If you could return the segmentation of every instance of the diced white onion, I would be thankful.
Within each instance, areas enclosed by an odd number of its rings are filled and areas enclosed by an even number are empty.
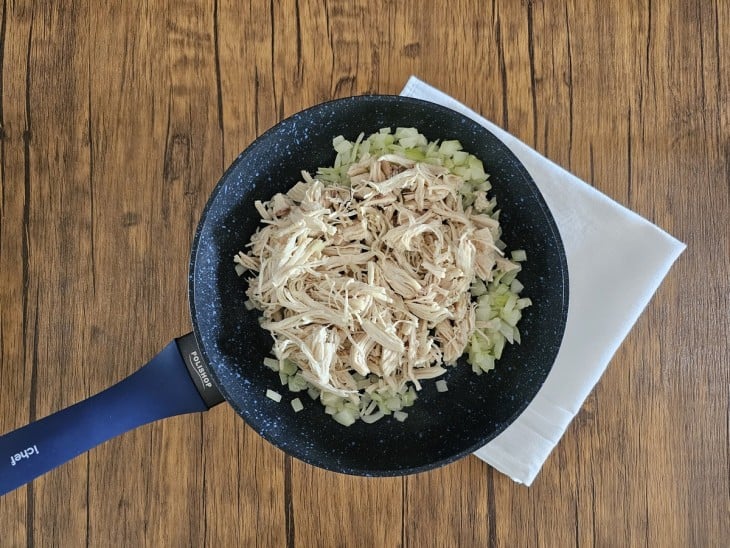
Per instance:
[[[273,390],[269,389],[268,389],[266,393],[266,397],[276,402],[280,402],[282,398],[281,394]]]

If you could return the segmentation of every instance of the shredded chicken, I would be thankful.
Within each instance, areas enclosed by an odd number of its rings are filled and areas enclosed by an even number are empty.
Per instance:
[[[248,250],[235,256],[235,263],[257,274],[249,279],[248,298],[263,314],[262,325],[274,339],[273,351],[279,360],[290,359],[298,365],[304,378],[316,388],[359,402],[360,394],[353,374],[377,375],[378,381],[368,386],[368,392],[386,388],[399,390],[410,381],[419,389],[421,380],[439,376],[461,356],[475,328],[475,308],[470,297],[470,283],[477,277],[490,281],[496,261],[504,261],[495,243],[497,222],[473,208],[463,209],[459,188],[464,180],[442,167],[413,161],[391,154],[378,157],[367,157],[349,168],[351,187],[327,186],[307,174],[286,194],[277,194],[269,202],[255,204],[264,224],[252,237]]]

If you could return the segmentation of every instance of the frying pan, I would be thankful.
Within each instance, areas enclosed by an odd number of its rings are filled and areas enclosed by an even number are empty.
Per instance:
[[[225,400],[259,434],[285,452],[305,462],[340,473],[369,476],[390,476],[417,473],[447,464],[478,449],[507,427],[533,399],[550,371],[562,339],[568,307],[568,270],[560,236],[549,210],[532,179],[508,148],[482,126],[451,110],[429,102],[396,96],[371,95],[353,97],[322,103],[289,117],[263,134],[234,161],[213,190],[196,231],[190,259],[189,296],[193,332],[173,341],[137,372],[95,396],[0,437],[0,496],[103,442],[126,431],[161,418],[205,410]],[[331,139],[339,134],[353,140],[360,132],[371,133],[383,127],[416,127],[430,140],[457,139],[484,163],[501,211],[503,239],[511,249],[525,249],[528,257],[519,277],[534,305],[526,309],[520,324],[522,344],[507,347],[495,370],[477,377],[463,362],[446,373],[448,392],[440,393],[427,381],[404,423],[387,417],[370,426],[360,421],[347,428],[331,420],[320,404],[305,397],[305,409],[296,414],[288,403],[294,395],[280,388],[278,376],[263,365],[273,340],[258,325],[258,312],[245,310],[246,282],[236,275],[231,258],[246,245],[260,222],[254,203],[285,191],[299,180],[302,168],[311,172],[334,161]],[[285,393],[280,404],[265,396],[269,388]]]

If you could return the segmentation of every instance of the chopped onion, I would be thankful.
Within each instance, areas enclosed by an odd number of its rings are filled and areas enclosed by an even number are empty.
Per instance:
[[[442,142],[439,148],[439,154],[443,156],[454,156],[452,155],[463,148],[458,140],[447,140]]]
[[[341,411],[333,415],[334,420],[340,424],[344,426],[349,426],[353,424],[356,420],[355,415],[348,409],[346,408]]]
[[[511,256],[512,260],[517,262],[521,262],[526,261],[527,257],[526,252],[523,250],[520,249],[512,251]]]
[[[447,381],[441,379],[437,381],[436,381],[435,385],[438,392],[444,392],[448,391]]]
[[[408,417],[408,413],[401,411],[398,411],[394,412],[393,416],[397,421],[402,422]]]
[[[302,376],[299,372],[298,374],[293,375],[288,378],[288,387],[291,392],[299,392],[307,389],[308,384],[306,380]]]
[[[280,367],[281,371],[288,375],[293,375],[299,370],[296,364],[290,360],[282,360]]]
[[[276,402],[280,402],[282,398],[281,394],[273,390],[269,389],[268,389],[266,393],[266,397]]]
[[[379,411],[376,411],[376,412],[369,414],[361,416],[361,420],[367,424],[371,424],[379,420],[384,417],[383,413]]]
[[[294,398],[291,402],[292,407],[295,412],[299,412],[303,410],[304,406],[299,398]]]

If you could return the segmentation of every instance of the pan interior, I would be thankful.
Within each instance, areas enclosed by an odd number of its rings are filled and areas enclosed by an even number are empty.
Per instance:
[[[214,190],[204,212],[195,237],[190,266],[190,301],[195,333],[214,378],[227,400],[252,428],[281,449],[299,459],[330,470],[357,475],[400,475],[422,471],[448,463],[479,448],[508,426],[535,396],[550,370],[562,340],[568,304],[567,264],[558,230],[545,203],[530,176],[513,155],[497,138],[478,124],[450,110],[428,102],[395,96],[360,96],[323,103],[288,118],[258,138],[230,167]],[[459,139],[466,150],[483,160],[501,211],[503,238],[510,249],[526,249],[528,259],[519,277],[534,305],[526,309],[520,325],[522,344],[507,347],[495,370],[477,377],[465,362],[447,372],[448,392],[438,394],[433,382],[427,382],[403,424],[388,417],[370,426],[359,421],[349,427],[342,427],[325,414],[322,405],[299,393],[306,409],[295,414],[288,402],[295,396],[279,384],[278,375],[261,364],[270,351],[272,338],[258,326],[258,312],[245,310],[247,283],[234,272],[232,257],[246,245],[260,222],[253,202],[269,200],[276,192],[285,192],[300,179],[300,171],[333,164],[332,138],[340,134],[353,141],[360,132],[372,133],[383,127],[414,126],[430,140]],[[265,396],[269,387],[285,396],[279,404]]]

